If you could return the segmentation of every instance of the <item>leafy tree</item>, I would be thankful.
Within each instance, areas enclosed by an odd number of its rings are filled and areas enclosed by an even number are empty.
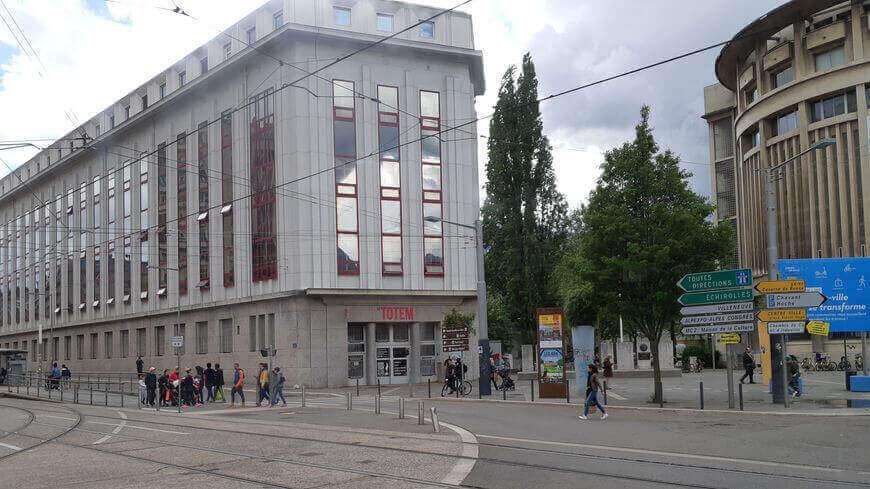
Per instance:
[[[486,275],[490,296],[500,299],[498,315],[489,319],[495,338],[531,343],[535,337],[535,308],[555,305],[557,297],[550,280],[554,259],[565,238],[567,206],[563,195],[557,191],[550,144],[543,134],[543,125],[537,101],[537,78],[530,54],[525,54],[519,75],[513,66],[506,71],[499,90],[499,96],[491,122],[488,149],[486,199],[482,210],[486,256]]]
[[[583,280],[594,290],[599,303],[607,304],[607,310],[621,314],[628,325],[649,339],[652,346],[655,387],[654,402],[662,400],[660,363],[657,349],[662,333],[670,330],[679,318],[678,290],[675,284],[684,273],[715,269],[719,263],[727,259],[733,245],[731,233],[726,224],[714,226],[708,219],[714,207],[689,188],[688,179],[692,174],[679,169],[679,157],[669,151],[660,152],[649,123],[649,107],[644,105],[634,140],[606,153],[601,176],[583,212],[583,245],[581,249],[584,265],[580,270]]]

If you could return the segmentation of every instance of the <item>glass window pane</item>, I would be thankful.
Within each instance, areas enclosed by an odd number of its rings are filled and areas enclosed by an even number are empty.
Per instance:
[[[405,324],[393,324],[393,341],[398,342],[405,342],[409,341],[409,325]],[[399,354],[394,350],[394,356],[399,357],[408,356]]]
[[[338,234],[337,238],[338,268],[339,273],[358,272],[359,268],[358,243],[358,237],[354,234]]]
[[[421,111],[421,116],[426,117],[431,117],[440,118],[439,97],[439,93],[436,92],[420,91]]]
[[[834,100],[832,97],[822,101],[823,109],[823,114],[824,118],[828,118],[834,116]]]
[[[442,238],[424,238],[424,263],[427,265],[443,266],[443,259]]]
[[[381,187],[400,187],[400,169],[399,162],[381,162]]]
[[[401,210],[399,201],[387,200],[382,200],[382,226],[384,234],[401,234]]]
[[[382,110],[386,112],[388,111],[393,112],[398,108],[398,87],[382,86],[378,86],[378,98],[383,105],[388,106],[381,109],[390,109],[388,110]]]
[[[377,19],[377,27],[378,31],[385,32],[392,32],[393,28],[393,16],[385,14],[378,14]]]
[[[420,36],[426,38],[434,38],[435,27],[434,22],[425,22],[420,25]]]
[[[813,121],[819,121],[823,119],[823,109],[821,100],[813,103],[812,108],[812,117]]]
[[[397,236],[382,236],[383,246],[383,262],[388,263],[401,263],[402,259],[401,237]]]
[[[425,137],[425,133],[430,131],[424,131],[424,138],[422,142],[422,158],[424,162],[440,163],[441,159],[440,145],[440,141],[437,136]]]
[[[333,82],[333,98],[334,96],[333,105],[336,107],[341,107],[354,108],[354,83],[349,81],[335,80]]]
[[[376,324],[375,339],[376,342],[390,342],[390,325],[381,323],[380,324]]]
[[[336,162],[335,173],[336,183],[347,185],[356,185],[356,163],[350,163],[346,164],[343,162],[340,161]]]
[[[435,323],[423,323],[421,326],[421,341],[434,341],[435,337]]]
[[[847,102],[847,112],[851,113],[856,112],[857,108],[856,99],[856,95],[854,91],[850,91],[846,94]]]
[[[337,230],[343,232],[357,232],[357,199],[352,197],[339,197],[336,199],[337,217]]]
[[[378,129],[379,149],[382,159],[395,160],[400,160],[399,135],[398,126],[380,125]]]
[[[423,203],[424,229],[424,235],[440,235],[442,232],[442,225],[440,221],[441,217],[441,203]],[[439,221],[434,222],[430,222],[426,219],[431,217],[439,219]]]
[[[839,95],[834,97],[833,98],[833,115],[840,115],[845,113],[845,95]]]
[[[341,156],[355,158],[356,156],[355,131],[354,122],[350,121],[334,120],[335,156]]]
[[[423,190],[441,190],[441,169],[439,165],[427,165],[422,165],[423,181]]]
[[[338,7],[334,7],[334,23],[337,25],[341,25],[345,26],[350,25],[351,21],[351,13],[350,9],[342,8]]]

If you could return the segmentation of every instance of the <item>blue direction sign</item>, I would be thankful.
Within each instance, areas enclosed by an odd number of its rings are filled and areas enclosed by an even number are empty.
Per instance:
[[[688,292],[745,287],[752,285],[752,277],[750,269],[737,269],[733,270],[721,270],[717,271],[694,273],[685,275],[676,283],[681,289]]]
[[[801,279],[806,282],[807,292],[816,291],[824,295],[828,299],[818,307],[807,308],[807,319],[830,322],[830,332],[870,331],[870,258],[849,258],[809,259],[780,259],[778,263],[781,279]]]

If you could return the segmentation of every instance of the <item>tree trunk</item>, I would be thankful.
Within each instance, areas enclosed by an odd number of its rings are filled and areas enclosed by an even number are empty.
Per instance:
[[[652,358],[652,364],[654,375],[654,391],[653,402],[659,404],[663,402],[663,392],[661,378],[661,371],[659,353],[660,336],[655,338],[650,338],[650,345],[653,353]]]

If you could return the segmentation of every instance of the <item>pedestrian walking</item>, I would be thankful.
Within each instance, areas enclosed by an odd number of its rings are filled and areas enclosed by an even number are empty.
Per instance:
[[[182,406],[186,406],[191,407],[194,403],[194,383],[191,369],[187,368],[185,377],[180,381],[181,398]]]
[[[283,389],[285,381],[285,378],[279,367],[275,367],[270,375],[270,392],[271,406],[275,406],[280,398],[284,407],[287,404],[283,394]]]
[[[196,400],[196,404],[201,404],[204,400],[203,392],[204,388],[204,370],[201,366],[197,365],[195,368],[195,375],[194,379]]]
[[[146,397],[147,403],[150,407],[154,407],[155,403],[156,392],[157,386],[157,378],[155,373],[156,369],[153,366],[148,369],[148,374],[145,375],[144,381],[146,388]]]
[[[233,384],[231,390],[231,394],[230,407],[234,407],[236,394],[238,394],[241,400],[241,404],[243,407],[245,403],[245,399],[243,390],[245,377],[244,370],[240,368],[238,363],[234,363]]]
[[[610,356],[607,356],[603,363],[603,374],[605,378],[613,377],[613,363]]]
[[[261,401],[269,401],[269,392],[268,388],[269,384],[269,372],[268,368],[266,364],[260,364],[260,369],[258,375],[258,396],[256,406],[261,406]]]
[[[167,406],[169,402],[169,392],[170,388],[169,371],[168,369],[164,369],[162,375],[158,379],[159,401],[161,407]]]
[[[204,376],[204,384],[206,392],[206,397],[205,401],[215,402],[214,393],[215,372],[211,363],[207,363],[206,368],[203,374]]]
[[[745,372],[743,376],[738,380],[742,384],[747,377],[749,378],[749,383],[754,385],[753,374],[755,367],[755,362],[753,357],[751,353],[751,348],[747,347],[743,355],[742,361]]]
[[[214,382],[213,386],[214,392],[214,401],[220,400],[221,402],[225,402],[224,389],[225,382],[223,370],[221,369],[219,364],[216,363],[214,370]]]
[[[141,356],[138,356],[138,357],[135,363],[136,364],[136,368],[137,374],[143,374],[144,370],[144,361],[143,361]]]
[[[597,398],[597,394],[600,387],[597,372],[598,372],[597,367],[593,364],[589,364],[587,367],[588,371],[587,376],[587,397],[584,406],[584,412],[577,418],[584,420],[588,419],[589,410],[591,405],[595,405],[601,412],[601,420],[606,419],[608,416],[604,408],[599,402]]]
[[[139,400],[140,404],[146,404],[147,400],[146,393],[147,393],[146,384],[144,378],[144,374],[139,373],[138,376],[138,390]]]

